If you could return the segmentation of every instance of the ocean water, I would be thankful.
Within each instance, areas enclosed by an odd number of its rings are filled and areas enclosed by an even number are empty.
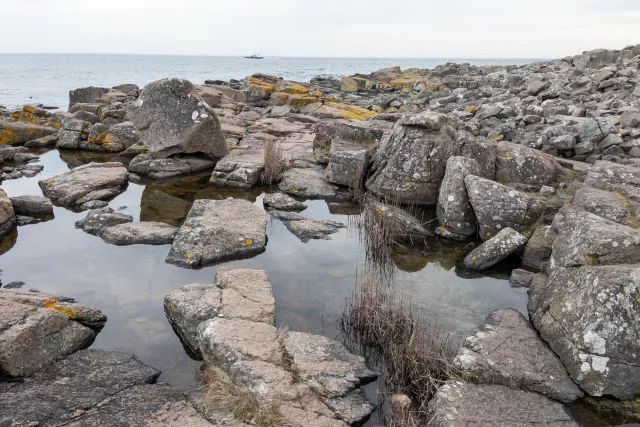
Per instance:
[[[404,68],[431,68],[449,62],[466,62],[477,65],[518,65],[535,61],[534,59],[472,59],[458,58],[426,59],[392,58],[317,58],[267,57],[262,60],[253,60],[240,57],[129,55],[78,54],[0,54],[0,105],[13,108],[28,103],[38,103],[66,108],[69,90],[80,87],[93,86],[113,86],[126,83],[133,83],[141,86],[158,79],[169,77],[181,77],[200,84],[209,79],[240,79],[257,72],[275,75],[292,80],[307,81],[318,75],[342,76],[357,73],[367,73],[390,66],[400,66]]]

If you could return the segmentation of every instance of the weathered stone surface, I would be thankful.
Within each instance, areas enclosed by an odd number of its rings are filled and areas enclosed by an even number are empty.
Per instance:
[[[86,150],[101,152],[120,152],[140,142],[140,137],[137,130],[131,122],[122,122],[109,127],[101,124],[97,124],[93,125],[86,140],[79,141],[78,148]]]
[[[605,161],[597,161],[589,171],[584,182],[586,186],[609,191],[616,191],[620,193],[633,201],[640,202],[640,169],[632,166],[623,165]]]
[[[75,223],[76,228],[80,228],[87,233],[92,235],[101,236],[104,231],[108,228],[121,224],[131,223],[133,221],[133,217],[119,212],[114,212],[113,208],[107,207],[98,209],[90,210],[85,217]]]
[[[257,144],[233,150],[216,164],[210,180],[211,185],[241,188],[250,188],[258,183],[264,170],[264,148],[262,144]]]
[[[97,333],[87,325],[98,327],[103,325],[106,319],[99,311],[81,306],[71,300],[51,295],[26,293],[8,289],[0,289],[0,376],[17,377],[30,376],[43,367],[86,346],[91,343]]]
[[[129,168],[131,172],[153,179],[164,179],[186,175],[214,168],[215,163],[213,160],[190,156],[175,158],[153,159],[151,154],[144,153],[137,156],[130,161]]]
[[[615,131],[615,127],[607,122],[605,118],[599,117],[595,118],[589,118],[580,120],[577,126],[578,134],[581,142],[592,142],[596,144],[600,143],[602,140]]]
[[[554,270],[548,279],[543,275],[536,275],[530,290],[530,315],[541,336],[558,356],[576,383],[591,396],[611,395],[622,400],[636,399],[640,394],[640,364],[636,356],[640,351],[640,342],[637,338],[640,333],[640,324],[637,313],[640,296],[640,270],[637,265],[616,265],[612,266],[586,266]]]
[[[305,209],[308,207],[305,203],[298,201],[292,197],[282,193],[273,193],[264,195],[263,204],[268,207],[283,211],[300,211]]]
[[[529,288],[534,277],[535,273],[526,270],[520,269],[513,269],[509,281],[509,285],[513,288]]]
[[[361,121],[339,120],[324,120],[316,125],[316,136],[314,142],[314,154],[316,158],[326,164],[331,157],[330,152],[334,142],[346,143],[351,146],[351,150],[364,150],[371,154],[374,148],[381,139],[385,131],[392,127],[387,123],[379,121]]]
[[[420,220],[403,209],[399,207],[390,205],[370,199],[367,203],[366,209],[371,209],[373,214],[378,215],[382,221],[389,221],[388,226],[392,228],[397,236],[408,240],[419,239],[435,235],[425,228]]]
[[[19,122],[14,122],[0,121],[0,146],[7,144],[10,145],[20,145],[32,140],[56,134],[58,133],[58,129],[43,126],[35,124]]]
[[[465,257],[464,262],[466,267],[476,270],[483,270],[492,267],[522,247],[527,243],[527,238],[511,228],[504,228],[489,240],[483,243]]]
[[[501,182],[520,183],[538,186],[554,184],[557,180],[559,171],[562,169],[554,158],[539,151],[517,144],[505,142],[496,145],[496,169],[495,180]]]
[[[174,240],[173,245],[167,257],[166,262],[188,268],[194,268],[211,264],[227,259],[239,257],[252,256],[263,251],[266,245],[266,213],[247,200],[228,199],[219,201],[211,200],[196,200],[191,208],[187,217]]]
[[[357,188],[362,187],[366,176],[369,160],[369,153],[365,150],[346,150],[333,153],[327,167],[324,172],[325,179],[329,182],[340,185]]]
[[[575,195],[572,201],[573,208],[580,210],[584,210],[598,216],[621,224],[636,227],[639,223],[635,210],[627,197],[620,193],[596,189],[588,187],[582,187]]]
[[[439,427],[457,427],[473,425],[499,427],[531,427],[543,425],[553,427],[578,427],[562,406],[546,398],[540,394],[514,390],[498,385],[477,385],[469,383],[451,380],[439,389],[434,398],[430,401],[428,406],[430,426]]]
[[[17,215],[40,215],[53,214],[53,206],[51,202],[48,198],[37,196],[19,196],[11,198],[14,211]]]
[[[317,198],[335,198],[337,194],[337,187],[333,184],[327,182],[324,178],[323,173],[311,168],[294,168],[286,171],[282,180],[278,186],[281,191],[302,197]]]
[[[178,227],[158,222],[146,222],[132,223],[123,223],[105,228],[99,235],[105,242],[116,245],[132,245],[139,244],[156,245],[171,244],[173,241],[179,229]]]
[[[57,203],[67,206],[81,205],[86,202],[93,200],[101,200],[108,199],[124,191],[127,181],[127,169],[120,163],[112,162],[110,163],[91,163],[77,167],[69,171],[46,180],[39,181],[38,183],[45,196]]]
[[[441,184],[438,200],[437,209],[437,215],[440,226],[436,229],[436,233],[444,237],[456,240],[465,240],[475,235],[477,231],[475,215],[467,194],[467,190],[465,186],[464,179],[467,175],[480,175],[480,168],[478,163],[474,160],[458,156],[452,156],[447,160],[446,171]]]
[[[522,267],[529,268],[538,271],[542,270],[543,264],[544,263],[549,261],[551,254],[551,247],[553,240],[549,241],[547,236],[550,226],[542,224],[539,224],[535,229],[532,235],[529,239],[522,255]]]
[[[341,229],[346,227],[346,225],[338,221],[326,220],[315,220],[301,219],[303,220],[289,221],[285,222],[286,227],[303,242],[307,242],[312,239],[323,239],[328,240],[330,239],[329,235],[336,233]]]
[[[191,83],[185,80],[173,78],[161,80],[151,83],[143,88],[138,99],[134,102],[127,104],[127,113],[148,149],[157,159],[180,153],[203,153],[214,158],[223,158],[229,151],[217,117],[213,109],[204,102]]]
[[[305,217],[294,212],[286,211],[282,211],[271,208],[269,208],[268,211],[271,216],[284,222],[291,221],[299,221],[307,219]]]
[[[583,397],[583,393],[570,378],[561,362],[539,337],[530,323],[522,314],[512,309],[499,309],[489,315],[485,324],[473,335],[466,339],[454,362],[462,372],[481,383],[502,385],[521,390],[541,393],[552,399],[568,403],[572,402]]]
[[[557,215],[554,221],[554,227],[558,233],[552,247],[551,268],[587,265],[620,264],[640,262],[640,230],[616,223],[588,212],[569,209]]]
[[[462,142],[456,139],[455,122],[445,115],[428,112],[404,116],[395,124],[392,131],[385,135],[380,143],[374,159],[371,176],[365,186],[375,194],[393,197],[400,202],[415,203],[421,205],[436,205],[439,188],[444,175],[448,158],[460,153]]]
[[[470,202],[478,221],[480,236],[483,240],[489,239],[505,227],[509,227],[521,233],[526,232],[541,214],[540,209],[529,196],[521,192],[490,180],[471,175],[468,175],[464,180]]]
[[[79,88],[74,90],[69,91],[69,111],[71,111],[73,106],[77,104],[88,104],[97,103],[109,92],[109,88],[98,87],[92,87]]]
[[[0,187],[0,236],[7,234],[10,230],[14,228],[16,223],[14,207],[13,206],[12,201],[8,196],[4,190]]]

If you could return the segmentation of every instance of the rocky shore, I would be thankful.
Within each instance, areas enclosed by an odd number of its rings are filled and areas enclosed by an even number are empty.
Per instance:
[[[467,337],[454,362],[460,374],[447,382],[429,403],[429,425],[580,426],[566,405],[583,402],[618,413],[629,421],[640,421],[640,321],[637,314],[640,309],[640,45],[617,51],[597,50],[562,59],[519,66],[478,67],[467,64],[445,64],[431,70],[390,68],[365,75],[314,78],[308,84],[256,73],[242,80],[208,81],[200,86],[178,78],[156,81],[142,88],[128,84],[107,88],[90,87],[72,90],[67,113],[26,104],[19,112],[0,109],[0,180],[37,176],[43,166],[31,164],[47,149],[110,153],[111,162],[90,162],[38,183],[44,197],[7,195],[0,187],[0,236],[31,222],[52,219],[54,206],[87,213],[75,226],[113,245],[169,245],[166,262],[182,268],[199,268],[257,255],[266,249],[268,216],[280,220],[299,240],[330,239],[345,223],[300,216],[308,198],[340,202],[367,193],[380,216],[394,218],[414,246],[432,238],[471,243],[463,263],[467,270],[484,271],[510,260],[512,286],[529,288],[528,317],[512,309],[496,310],[473,336]],[[125,353],[87,349],[107,320],[101,311],[60,296],[1,288],[0,293],[0,425],[244,425],[211,405],[206,386],[186,395],[156,381],[160,373]],[[269,278],[263,270],[218,268],[214,284],[178,284],[163,302],[167,318],[190,355],[227,374],[236,386],[252,394],[260,407],[274,407],[283,425],[302,426],[362,425],[375,409],[361,388],[379,375],[340,343],[322,336],[276,328],[274,296]],[[146,183],[198,174],[205,175],[211,188],[247,189],[275,184],[279,191],[264,197],[264,208],[243,199],[196,200],[180,222],[137,221],[106,206],[131,183]],[[424,224],[410,213],[415,206],[435,209],[436,222]],[[283,167],[273,184],[270,174],[274,167]]]

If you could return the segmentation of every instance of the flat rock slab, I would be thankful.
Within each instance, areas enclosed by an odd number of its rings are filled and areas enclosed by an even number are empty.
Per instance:
[[[212,264],[229,259],[253,256],[264,251],[266,246],[266,216],[265,212],[247,200],[231,199],[218,201],[214,200],[196,200],[174,240],[173,245],[165,261],[186,268],[195,268]]]
[[[485,324],[475,334],[466,339],[454,362],[462,372],[481,383],[502,385],[522,390],[541,393],[552,399],[567,403],[580,399],[585,395],[570,378],[561,362],[539,337],[537,333],[530,323],[522,314],[512,309],[499,309],[490,314]]]
[[[282,211],[301,211],[307,208],[306,204],[295,199],[294,198],[283,193],[272,193],[264,195],[263,203],[266,207],[270,207]]]
[[[124,191],[127,181],[127,170],[122,163],[113,162],[109,163],[91,163],[77,167],[65,173],[46,180],[39,181],[39,185],[45,196],[54,202],[66,206],[79,206],[91,200],[105,200],[113,197]]]
[[[137,156],[129,163],[129,170],[134,173],[152,179],[167,179],[192,174],[213,168],[215,164],[214,160],[195,157],[189,157],[153,159],[152,155],[145,153]]]
[[[341,229],[346,227],[346,225],[338,221],[326,220],[313,220],[303,219],[301,220],[297,220],[285,221],[286,227],[303,242],[307,242],[312,239],[320,239],[329,240],[331,234],[337,233]]]
[[[522,247],[527,243],[527,238],[511,228],[508,227],[503,229],[497,234],[489,240],[481,244],[465,257],[464,261],[465,267],[477,270],[485,270],[495,265]]]
[[[312,168],[294,168],[286,171],[282,180],[279,185],[279,190],[296,196],[312,198],[324,198],[328,199],[335,198],[337,194],[338,187],[326,181],[322,172]]]
[[[278,219],[284,222],[297,221],[305,220],[306,217],[294,212],[275,210],[277,209],[268,209],[269,214],[274,218]]]
[[[8,425],[71,426],[75,427],[128,425],[208,427],[212,425],[198,414],[181,393],[167,385],[154,384],[160,372],[143,364],[130,354],[100,350],[83,350],[42,370],[32,378],[28,378],[20,383],[0,383],[0,423]]]
[[[97,334],[93,328],[103,326],[107,319],[97,310],[84,307],[61,297],[44,294],[23,292],[7,289],[0,289],[0,376],[17,377],[30,376],[43,367],[81,349],[92,342]]]
[[[119,224],[104,229],[100,235],[105,242],[116,245],[132,245],[139,244],[156,245],[171,244],[180,228],[163,223],[148,221],[150,222],[128,223]]]
[[[91,210],[87,214],[84,219],[80,220],[75,223],[76,228],[79,228],[89,234],[100,236],[107,228],[122,224],[130,223],[133,221],[133,217],[119,212],[114,212],[113,208],[107,207]]]
[[[28,141],[58,133],[58,129],[38,125],[29,123],[0,121],[0,145],[8,144],[11,145],[20,145],[25,143]]]
[[[11,197],[14,210],[17,215],[49,215],[53,214],[53,205],[48,198],[39,196],[30,196],[25,196]]]
[[[561,404],[554,402],[539,394],[515,390],[500,385],[478,385],[457,381],[450,381],[441,387],[429,404],[428,409],[430,422],[429,426],[440,427],[464,427],[472,425],[481,426],[504,427],[544,426],[555,427],[579,427],[567,413]]]

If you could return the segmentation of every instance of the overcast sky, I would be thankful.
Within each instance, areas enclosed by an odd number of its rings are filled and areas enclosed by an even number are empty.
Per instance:
[[[640,43],[640,0],[312,0],[0,0],[0,15],[2,19],[1,53],[22,53],[45,52],[216,55],[245,55],[257,49],[266,56],[430,57],[435,58],[548,58],[565,56],[596,48],[622,48],[627,45]]]

